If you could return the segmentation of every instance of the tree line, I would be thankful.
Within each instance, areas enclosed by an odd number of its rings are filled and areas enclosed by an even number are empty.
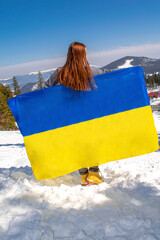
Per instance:
[[[160,86],[160,74],[154,74],[150,76],[150,75],[145,76],[145,80],[147,87],[151,87]]]
[[[15,76],[13,76],[13,91],[11,90],[9,85],[6,86],[1,83],[0,84],[0,130],[14,130],[18,129],[15,123],[15,120],[13,115],[7,103],[7,99],[8,100],[11,98],[21,94],[22,93],[19,85],[17,80]],[[44,81],[43,77],[40,71],[38,74],[38,85],[37,89],[41,89]]]

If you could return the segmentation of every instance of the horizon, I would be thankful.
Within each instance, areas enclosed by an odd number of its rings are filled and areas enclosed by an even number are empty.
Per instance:
[[[160,54],[160,44],[156,45],[150,45],[146,44],[148,45],[138,46],[125,47],[123,48],[115,49],[108,51],[93,53],[91,53],[87,54],[92,61],[94,57],[94,64],[90,63],[90,66],[101,67],[103,67],[113,62],[126,57],[142,57],[159,60],[160,58],[160,57],[153,57],[152,52],[156,54]],[[0,80],[7,80],[13,77],[14,76],[19,76],[29,74],[27,75],[36,74],[40,71],[41,72],[45,72],[55,70],[58,68],[56,67],[62,66],[65,62],[65,57],[61,58],[53,59],[47,59],[39,61],[30,62],[12,65],[10,66],[0,67]],[[115,53],[112,56],[113,60],[112,60],[100,65],[95,64],[97,58],[99,60],[102,56],[109,55],[107,56],[111,57],[111,53]],[[150,47],[151,52],[149,55],[151,56],[146,56],[143,54],[138,55],[138,53],[141,49],[141,53],[147,50],[145,49]],[[5,77],[3,78],[1,77],[3,68],[5,73],[7,67],[7,75],[10,70],[12,72],[9,77]],[[127,56],[127,52],[133,52],[133,51],[138,51],[136,56],[132,54],[128,55]],[[123,53],[125,49],[126,55],[122,56],[121,57],[121,53],[123,50]],[[14,74],[14,70],[16,72],[17,70],[17,74]],[[44,64],[44,66],[48,65],[48,67],[43,67]],[[24,67],[26,71],[23,70]],[[27,69],[29,70],[27,72],[26,68]]]
[[[13,78],[13,76],[20,76],[27,75],[38,74],[38,72],[42,72],[40,73],[54,71],[58,68],[56,67],[52,67],[54,68],[48,68],[40,70],[28,72],[20,74],[11,74],[13,75],[7,78],[0,78],[0,82],[2,80],[7,80]],[[131,57],[138,57],[143,58],[154,59],[159,60],[160,58],[153,57],[149,57],[142,55],[142,56],[126,55],[125,56],[118,58],[110,62],[109,62],[106,64],[99,66],[101,65],[90,64],[91,67],[103,68],[104,67],[107,65],[112,63],[118,60],[128,57],[130,58]],[[27,64],[25,65],[29,64],[29,65],[34,63],[34,62],[30,62],[28,63],[24,63],[11,66],[7,66],[7,68],[11,67],[12,69],[14,66],[18,66],[18,67],[24,64]],[[47,59],[53,61],[55,60],[56,62],[56,59]],[[37,61],[35,61],[36,65],[37,63]],[[65,58],[62,59],[65,60]],[[46,61],[45,59],[44,61]],[[43,64],[43,61],[42,62]],[[59,68],[59,65],[58,66]]]

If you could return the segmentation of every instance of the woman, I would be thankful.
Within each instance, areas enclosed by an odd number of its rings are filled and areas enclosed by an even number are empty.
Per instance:
[[[100,69],[96,69],[92,70],[89,65],[86,55],[86,47],[83,43],[73,42],[69,47],[68,51],[67,58],[65,65],[62,67],[57,69],[45,83],[44,81],[43,88],[51,87],[57,84],[61,84],[74,90],[82,91],[91,90],[92,88],[96,88],[96,85],[94,84],[92,76],[100,74],[105,72],[104,70]],[[95,167],[85,168],[79,169],[79,173],[81,176],[81,182],[82,186],[85,186],[89,184],[98,184],[102,182],[102,180],[99,174],[99,170],[98,166],[93,166]]]

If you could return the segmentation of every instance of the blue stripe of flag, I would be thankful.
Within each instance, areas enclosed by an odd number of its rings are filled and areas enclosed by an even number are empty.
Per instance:
[[[22,94],[7,101],[12,111],[23,136],[26,136],[70,125],[113,114],[149,105],[150,104],[144,80],[143,71],[141,67],[132,67],[98,75],[94,77],[97,89],[92,91],[79,92],[65,87],[61,85],[54,86],[49,88]]]

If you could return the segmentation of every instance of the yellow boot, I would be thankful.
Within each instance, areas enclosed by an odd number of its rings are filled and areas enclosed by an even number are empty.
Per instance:
[[[87,174],[81,175],[81,185],[84,186],[88,185],[89,184],[87,180],[88,174],[89,173],[85,173]]]
[[[89,171],[87,179],[88,183],[93,184],[98,184],[103,182],[101,176],[100,177],[99,172],[100,171],[96,172]]]

